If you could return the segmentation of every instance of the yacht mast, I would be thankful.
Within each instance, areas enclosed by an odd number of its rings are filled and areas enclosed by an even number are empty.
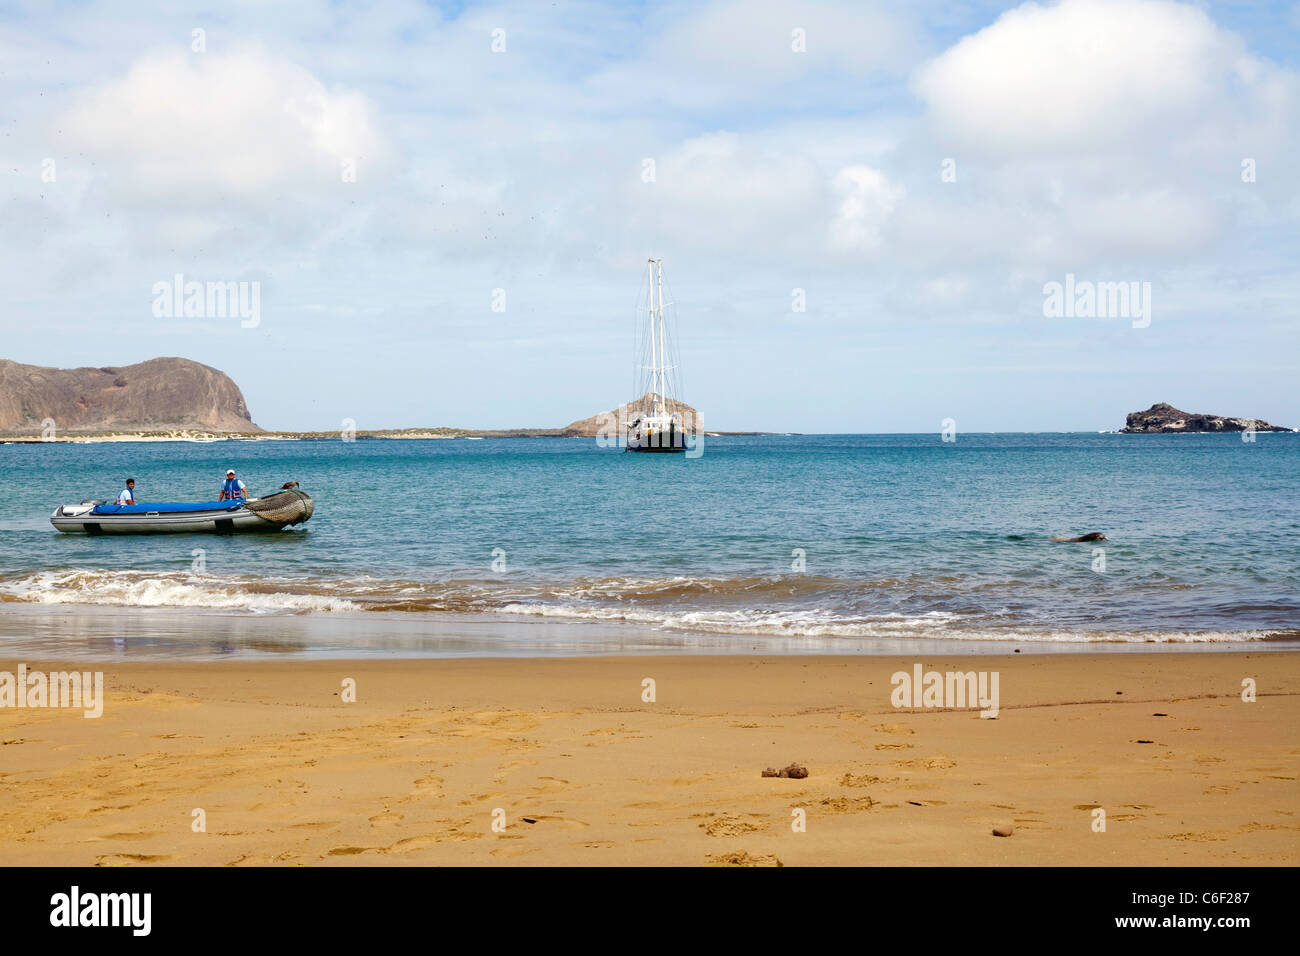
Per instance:
[[[658,363],[656,345],[655,323],[657,314],[655,298],[654,275],[654,260],[649,258],[648,263],[649,293],[650,340],[651,350],[651,391],[655,393],[657,389],[658,373]],[[657,414],[657,399],[655,399],[654,413]]]
[[[656,389],[655,410],[656,417],[665,412],[663,407],[666,403],[665,389],[666,381],[666,363],[667,359],[664,341],[662,259],[657,261],[658,273],[657,279],[658,291],[658,307],[657,322],[658,326],[660,367],[658,371],[659,382]]]

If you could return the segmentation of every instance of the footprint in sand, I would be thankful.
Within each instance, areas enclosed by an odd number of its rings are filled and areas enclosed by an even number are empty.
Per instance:
[[[499,847],[490,851],[490,855],[504,858],[513,857],[517,857],[532,853],[540,852],[540,848],[534,848],[519,846],[508,846],[504,847]]]
[[[1055,829],[1042,820],[1031,817],[1013,817],[1013,822],[1018,830],[1033,829]],[[1033,813],[1036,811],[1024,811],[1027,813]],[[1115,816],[1110,819],[1116,819]]]
[[[889,778],[880,777],[870,774],[854,774],[846,772],[839,781],[841,786],[858,788],[878,784],[890,784],[897,783],[899,778],[895,777]]]
[[[530,759],[516,759],[503,764],[498,767],[493,783],[503,785],[507,776],[515,770],[522,769],[536,765],[539,761]]]
[[[172,855],[158,854],[119,854],[98,855],[95,862],[95,866],[114,866],[136,864],[154,864],[161,863],[178,858]]]
[[[427,834],[400,840],[388,847],[379,851],[386,854],[411,852],[427,848],[437,844],[441,841],[436,834]]]
[[[891,734],[913,734],[914,730],[904,725],[903,724],[886,724],[880,725],[875,728],[879,732]]]
[[[715,837],[730,837],[760,831],[766,829],[766,824],[759,824],[746,821],[737,816],[726,815],[698,825],[704,829],[707,835]]]
[[[869,795],[855,798],[843,797],[826,798],[822,800],[819,805],[824,812],[831,813],[845,813],[860,812],[869,810],[876,804]]]
[[[762,867],[782,867],[783,863],[774,855],[753,855],[745,851],[735,851],[725,854],[713,856],[707,856],[706,860],[711,864],[717,866]]]
[[[445,835],[445,839],[459,842],[464,841],[482,838],[484,833],[472,830],[460,829],[452,829]]]
[[[893,744],[881,743],[874,746],[877,751],[898,751],[907,749],[911,749],[914,745],[909,743],[901,743]]]
[[[931,770],[946,769],[956,766],[956,761],[941,755],[934,757],[895,761],[895,766],[902,768]]]
[[[526,826],[531,827],[544,824],[546,828],[555,828],[569,830],[586,829],[589,825],[587,823],[558,816],[537,815],[532,814],[518,819]]]
[[[536,794],[551,793],[555,793],[563,790],[569,785],[569,781],[560,778],[550,777],[538,777],[538,784],[530,789],[530,793]]]
[[[227,862],[224,866],[272,866],[285,863],[296,858],[293,853],[284,852],[277,854],[245,854]]]
[[[1264,830],[1295,830],[1300,829],[1300,826],[1285,824],[1253,822],[1241,825],[1238,829],[1245,832],[1259,831]]]
[[[420,798],[431,796],[440,796],[445,782],[443,778],[432,774],[428,774],[413,781],[412,790],[413,795]]]
[[[449,736],[488,737],[500,738],[504,734],[524,732],[535,729],[541,725],[540,721],[518,712],[477,712],[451,718],[450,722],[453,726],[443,732]]]

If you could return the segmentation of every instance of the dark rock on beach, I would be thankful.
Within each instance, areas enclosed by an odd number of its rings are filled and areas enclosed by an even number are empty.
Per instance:
[[[775,777],[797,779],[803,779],[808,777],[808,770],[804,767],[796,763],[792,763],[787,766],[779,770],[769,767],[762,772],[761,776],[766,777]]]

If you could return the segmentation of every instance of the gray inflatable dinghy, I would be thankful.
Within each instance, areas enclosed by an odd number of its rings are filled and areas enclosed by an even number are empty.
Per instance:
[[[86,500],[76,505],[61,505],[51,516],[51,522],[58,531],[97,534],[143,534],[199,532],[223,533],[271,531],[306,522],[313,514],[314,504],[310,496],[299,490],[289,489],[261,498],[254,498],[247,501],[222,501],[199,503],[170,503],[123,505],[110,504],[102,500]]]

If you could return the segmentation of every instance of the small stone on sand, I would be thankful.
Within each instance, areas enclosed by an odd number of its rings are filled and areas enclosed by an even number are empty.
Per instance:
[[[993,826],[992,835],[1000,837],[1010,837],[1014,831],[1012,826],[1008,824]]]

